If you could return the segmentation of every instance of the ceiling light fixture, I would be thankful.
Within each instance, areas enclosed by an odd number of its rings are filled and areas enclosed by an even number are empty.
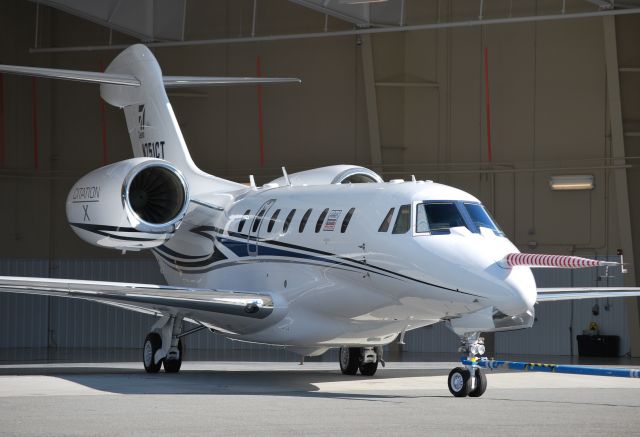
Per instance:
[[[594,175],[563,175],[561,176],[551,176],[549,180],[549,185],[552,190],[592,190],[594,187]]]

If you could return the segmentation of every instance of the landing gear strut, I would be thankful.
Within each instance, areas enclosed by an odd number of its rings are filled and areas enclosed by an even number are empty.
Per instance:
[[[366,376],[373,376],[376,372],[380,362],[384,368],[384,362],[382,358],[382,347],[341,347],[339,353],[339,362],[342,373],[346,375],[356,375],[359,369],[361,375]]]
[[[477,365],[471,364],[464,367],[456,367],[449,373],[448,382],[449,391],[456,397],[480,397],[486,391],[487,385],[486,376]],[[484,354],[485,350],[484,341],[479,332],[465,334],[461,339],[462,345],[459,351],[467,354],[469,361]]]
[[[177,373],[180,369],[182,363],[183,353],[182,341],[180,339],[182,332],[182,317],[169,315],[163,317],[154,324],[145,340],[143,350],[143,364],[147,373],[157,373],[163,365],[166,373]]]

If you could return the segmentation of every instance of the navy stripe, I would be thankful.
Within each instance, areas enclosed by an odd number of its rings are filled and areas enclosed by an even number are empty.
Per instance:
[[[222,244],[228,249],[232,251],[236,256],[241,257],[248,257],[248,250],[246,241],[239,241],[222,238],[218,237],[218,241]]]
[[[341,257],[335,254],[318,250],[295,245],[278,241],[268,240],[263,240],[260,242],[264,243],[287,247],[303,251],[307,251],[317,253],[322,255],[335,257],[342,260],[352,262],[360,265],[369,267],[369,269],[363,268],[363,270],[379,274],[384,276],[388,276],[370,269],[370,268],[375,269],[413,281],[445,290],[452,291],[476,297],[483,297],[478,295],[439,285],[424,281],[408,276],[361,261],[356,260],[351,258]]]
[[[70,223],[70,225],[78,227],[92,232],[97,231],[107,231],[128,232],[139,232],[133,228],[104,225],[84,223]]]
[[[214,252],[206,259],[198,261],[182,261],[168,256],[155,249],[152,250],[159,256],[177,266],[189,268],[195,268],[208,266],[217,262],[229,259],[225,255],[214,247]]]
[[[92,233],[111,238],[116,240],[125,241],[131,241],[146,242],[157,241],[159,238],[150,238],[132,237],[115,235],[105,231],[108,230],[115,229],[119,232],[139,232],[132,228],[118,228],[111,226],[92,225],[86,224],[74,223],[70,223],[70,225],[87,231]],[[158,235],[165,235],[163,233]]]
[[[175,251],[174,250],[169,248],[165,245],[163,245],[156,248],[156,250],[158,250],[176,258],[189,259],[199,259],[207,257],[209,255],[202,255],[196,256],[183,254]]]
[[[259,246],[258,251],[259,255],[281,256],[294,258],[314,260],[324,262],[331,264],[347,266],[354,268],[370,273],[392,278],[396,276],[403,279],[415,282],[444,290],[476,297],[485,298],[482,296],[439,285],[418,279],[360,261],[351,258],[341,257],[332,253],[280,241],[270,240],[260,240],[248,235],[229,231],[227,235],[243,239],[246,241],[237,241],[218,237],[218,241],[239,257],[248,257],[247,240],[257,241],[261,243],[288,248],[305,252],[309,252],[338,259],[344,261],[356,264],[355,266],[334,260],[329,260],[306,254],[300,254],[295,252],[280,250],[266,246]],[[203,230],[211,231],[221,234],[225,233],[222,229],[211,226],[202,226],[191,231],[193,232]],[[201,232],[196,233],[212,238],[212,237]]]

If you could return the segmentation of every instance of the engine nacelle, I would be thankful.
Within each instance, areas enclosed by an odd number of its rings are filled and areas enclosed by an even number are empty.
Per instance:
[[[322,167],[295,173],[288,175],[292,185],[314,185],[360,183],[372,183],[383,182],[383,180],[378,174],[371,170],[363,167],[351,165],[334,165],[332,166]],[[287,184],[286,179],[282,177],[271,182],[273,184],[277,184],[282,186]]]
[[[188,185],[180,171],[166,161],[152,158],[133,158],[96,169],[83,177],[74,185],[68,195],[66,205],[67,218],[74,232],[83,240],[97,246],[126,250],[138,250],[159,246],[171,238],[185,216],[189,203]]]

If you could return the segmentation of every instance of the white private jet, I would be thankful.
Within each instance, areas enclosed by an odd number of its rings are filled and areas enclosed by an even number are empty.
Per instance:
[[[169,286],[42,278],[0,277],[0,291],[84,299],[159,316],[143,343],[143,364],[147,372],[178,372],[182,362],[182,337],[204,327],[236,340],[283,346],[306,357],[322,354],[330,348],[340,348],[340,368],[345,375],[373,375],[382,361],[382,347],[410,330],[444,321],[461,338],[464,352],[473,358],[485,353],[480,333],[532,327],[536,302],[571,299],[640,295],[640,288],[537,289],[530,267],[578,267],[616,264],[578,258],[521,254],[494,222],[478,199],[461,190],[429,181],[383,181],[375,172],[358,166],[338,165],[287,175],[261,187],[244,185],[206,174],[194,165],[166,94],[166,87],[283,82],[300,82],[296,79],[195,77],[163,76],[154,55],[143,45],[134,45],[120,53],[103,73],[1,65],[0,71],[101,84],[101,97],[124,111],[135,157],[97,169],[81,178],[69,192],[66,209],[69,224],[79,237],[93,245],[125,251],[151,249]],[[456,396],[481,396],[486,388],[486,377],[476,365],[454,368],[449,375],[449,390]],[[196,324],[196,328],[182,332],[183,320]]]

